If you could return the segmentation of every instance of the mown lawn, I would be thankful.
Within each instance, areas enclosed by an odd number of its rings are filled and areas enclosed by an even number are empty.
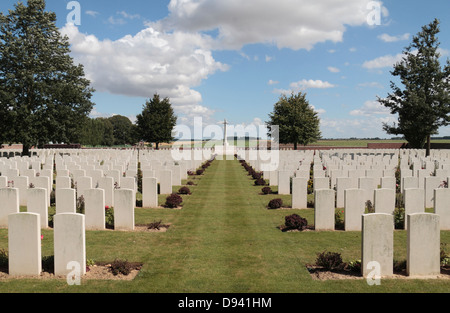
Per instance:
[[[360,259],[361,241],[361,232],[334,231],[330,232],[297,232],[283,233],[276,227],[284,223],[285,215],[297,213],[313,224],[314,218],[313,209],[302,210],[282,209],[269,211],[266,207],[270,199],[279,195],[260,195],[261,187],[254,186],[251,178],[238,161],[214,161],[204,174],[194,180],[198,185],[191,188],[193,195],[185,196],[182,210],[136,208],[136,224],[148,223],[158,220],[174,225],[165,233],[152,233],[101,231],[86,231],[87,258],[97,261],[112,261],[117,258],[145,264],[140,273],[133,281],[102,281],[82,280],[81,286],[70,286],[63,280],[13,279],[0,282],[0,292],[38,292],[65,293],[72,292],[97,293],[278,293],[407,292],[450,292],[450,280],[382,280],[381,286],[369,286],[365,280],[314,281],[304,265],[314,262],[318,253],[324,250],[341,253],[345,262]],[[406,231],[395,231],[395,259],[406,259]],[[53,230],[45,230],[42,245],[43,255],[53,255]],[[0,248],[7,249],[7,229],[0,231]],[[450,244],[450,232],[442,232],[441,241]],[[290,196],[280,196],[289,206]],[[160,197],[160,202],[164,202],[164,197]],[[174,190],[178,190],[179,186],[174,186]]]

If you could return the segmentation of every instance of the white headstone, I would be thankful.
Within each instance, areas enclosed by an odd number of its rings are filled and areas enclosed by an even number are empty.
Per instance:
[[[71,213],[62,213],[54,215],[54,259],[55,275],[59,276],[62,275],[66,276],[74,270],[74,264],[76,264],[75,268],[78,268],[80,277],[86,273],[86,251],[85,228],[85,217],[83,214]]]
[[[8,238],[9,275],[14,276],[40,276],[42,269],[41,244],[41,231],[39,214],[33,213],[15,213],[9,215]]]

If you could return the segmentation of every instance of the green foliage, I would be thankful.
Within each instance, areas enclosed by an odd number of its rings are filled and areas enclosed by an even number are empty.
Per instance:
[[[77,198],[76,205],[76,212],[80,214],[84,214],[85,212],[85,200],[83,196],[81,196]]]
[[[110,206],[106,206],[105,209],[105,227],[108,229],[114,229],[114,209],[109,207]]]
[[[365,209],[367,213],[375,213],[375,210],[371,200],[367,200],[365,203]]]
[[[9,262],[8,251],[4,249],[0,249],[0,269],[7,269],[9,264]]]
[[[107,119],[112,124],[113,128],[114,145],[124,145],[128,144],[132,145],[138,141],[136,137],[136,125],[134,125],[128,117],[123,116],[119,115],[116,115]]]
[[[177,117],[175,115],[169,99],[165,97],[162,101],[159,95],[155,93],[153,99],[146,101],[141,114],[137,115],[137,134],[139,135],[139,139],[156,144],[156,149],[158,149],[160,143],[170,142],[174,140],[173,134],[172,133],[177,121]]]
[[[114,141],[113,126],[109,120],[104,118],[96,118],[94,119],[90,118],[86,118],[84,123],[84,127],[81,134],[80,144],[88,146],[110,146],[114,145]]]
[[[449,93],[450,83],[450,61],[447,59],[447,65],[442,69],[439,61],[440,55],[438,51],[439,45],[437,37],[439,31],[439,22],[436,18],[432,23],[423,27],[421,32],[414,36],[411,45],[405,48],[403,60],[395,65],[391,74],[399,78],[404,88],[403,90],[391,81],[391,88],[393,92],[384,99],[378,98],[379,103],[390,109],[392,114],[398,114],[398,123],[393,125],[384,124],[384,129],[388,134],[403,135],[412,148],[422,149],[431,135],[437,134],[440,127],[450,124],[450,97]],[[429,155],[429,150],[427,145],[427,155]]]
[[[394,225],[395,229],[404,229],[405,221],[405,212],[404,208],[402,208],[396,207],[393,213],[394,217]]]
[[[340,230],[344,230],[344,225],[345,227],[344,220],[344,211],[338,210],[336,210],[335,213],[335,229]]]
[[[19,1],[7,16],[0,12],[0,141],[12,143],[18,142],[23,144],[23,154],[28,155],[30,146],[40,146],[50,142],[63,143],[77,142],[83,126],[83,120],[91,111],[93,107],[91,100],[93,90],[90,86],[90,82],[84,78],[84,70],[82,65],[75,65],[70,55],[68,36],[62,37],[56,25],[56,13],[45,11],[45,0],[28,0],[28,7]]]
[[[274,111],[269,116],[270,120],[266,123],[270,131],[275,126],[279,126],[279,138],[274,138],[274,140],[282,144],[294,143],[294,149],[297,149],[297,144],[305,145],[305,146],[318,140],[321,138],[320,125],[320,120],[317,114],[306,99],[306,95],[300,92],[296,95],[292,94],[289,98],[283,94],[274,106]],[[269,130],[269,136],[272,136]]]

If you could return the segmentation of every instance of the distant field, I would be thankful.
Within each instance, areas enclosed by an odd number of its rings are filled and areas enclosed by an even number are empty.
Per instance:
[[[382,139],[378,140],[362,139],[339,139],[335,140],[321,140],[308,146],[315,146],[348,147],[367,147],[367,143],[406,143],[406,140],[400,140]],[[162,144],[161,147],[168,147],[174,145],[180,145],[196,147],[211,147],[215,145],[222,145],[222,141],[194,141],[192,142],[179,142],[175,144],[170,145],[166,144]],[[249,147],[256,146],[256,140],[247,141],[243,140],[239,140],[234,142],[229,140],[229,145],[235,145],[239,147]],[[450,139],[437,139],[432,141],[432,143],[450,143]]]
[[[342,147],[367,147],[368,142],[369,143],[406,143],[406,141],[404,140],[380,140],[350,139],[344,139],[340,140],[321,140],[311,145],[325,146]]]

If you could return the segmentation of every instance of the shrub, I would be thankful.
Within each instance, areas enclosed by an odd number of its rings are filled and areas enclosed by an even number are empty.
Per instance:
[[[46,256],[42,257],[42,270],[49,273],[53,273],[54,271],[54,255],[50,255],[52,256]]]
[[[359,260],[354,260],[356,261],[351,261],[347,264],[347,268],[351,271],[354,272],[361,273],[361,261]]]
[[[277,209],[282,207],[283,203],[282,199],[276,198],[278,199],[273,199],[269,201],[268,206],[269,209]]]
[[[314,179],[309,179],[308,181],[307,190],[307,194],[312,194],[314,193],[313,180]]]
[[[344,220],[343,211],[337,210],[335,213],[335,228],[338,229],[343,230],[344,228]]]
[[[181,187],[178,191],[179,194],[188,195],[192,194],[191,193],[189,188],[187,187]]]
[[[394,260],[393,265],[393,271],[396,272],[401,272],[405,270],[406,270],[407,266],[407,261],[405,260],[397,261],[399,260]]]
[[[396,208],[393,213],[394,217],[394,225],[395,229],[404,229],[405,221],[405,212],[404,208]]]
[[[118,260],[116,259],[115,261],[111,263],[111,265],[110,269],[113,275],[118,276],[116,275],[122,274],[126,276],[126,275],[130,274],[133,268],[132,264],[125,260]]]
[[[342,258],[340,254],[335,252],[328,252],[324,251],[324,252],[318,254],[317,257],[316,261],[316,265],[325,268],[326,270],[330,270],[339,269],[343,264]]]
[[[298,230],[302,231],[303,230],[307,227],[308,223],[306,219],[296,214],[291,214],[293,215],[286,216],[285,219],[285,226],[286,226],[285,230]]]
[[[266,185],[266,183],[264,179],[263,178],[259,178],[255,180],[254,184],[257,186],[262,186]]]
[[[365,206],[367,213],[375,213],[374,207],[371,201],[372,200],[368,200],[365,202]]]
[[[258,172],[254,171],[253,173],[252,171],[252,178],[255,179],[260,179],[262,176],[262,174]]]
[[[197,169],[196,171],[196,175],[202,175],[204,171],[204,169]]]
[[[80,214],[84,214],[85,212],[85,200],[83,196],[81,196],[77,198],[76,205],[76,212]]]
[[[272,193],[272,191],[270,187],[267,186],[262,188],[262,193],[264,194],[268,194]]]
[[[191,186],[195,184],[194,183],[193,181],[189,181],[188,180],[187,185]]]
[[[9,259],[7,250],[3,249],[0,249],[0,268],[4,269],[8,269]]]
[[[171,208],[176,208],[181,204],[183,200],[181,196],[177,194],[170,194],[166,199],[166,203],[165,201],[166,207]]]
[[[109,229],[114,229],[114,210],[111,208],[107,206],[105,208],[105,227]]]

